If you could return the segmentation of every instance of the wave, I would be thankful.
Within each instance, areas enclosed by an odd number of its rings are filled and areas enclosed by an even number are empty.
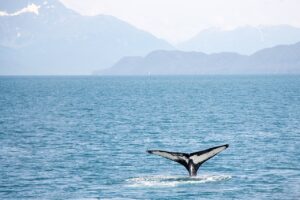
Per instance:
[[[210,182],[215,182],[227,180],[233,178],[229,175],[201,175],[203,176],[192,177],[172,176],[153,176],[143,177],[131,178],[126,180],[128,188],[129,187],[174,187],[178,185],[189,184],[198,184]]]

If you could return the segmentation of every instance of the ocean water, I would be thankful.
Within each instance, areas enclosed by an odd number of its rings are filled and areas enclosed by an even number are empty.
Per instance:
[[[300,76],[150,76],[146,77],[0,77],[0,199],[168,199],[300,199]],[[147,154],[146,149],[159,149],[183,152],[192,152],[228,143],[230,147],[202,165],[196,178],[189,178],[188,173],[183,166],[158,156]]]

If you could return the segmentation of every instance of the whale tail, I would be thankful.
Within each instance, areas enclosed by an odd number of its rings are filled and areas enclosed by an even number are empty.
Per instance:
[[[184,166],[188,171],[190,176],[196,176],[199,168],[202,164],[222,151],[229,147],[228,143],[227,145],[223,145],[214,147],[204,150],[188,154],[189,153],[171,152],[159,150],[149,150],[147,151],[148,153],[158,155],[176,162]]]

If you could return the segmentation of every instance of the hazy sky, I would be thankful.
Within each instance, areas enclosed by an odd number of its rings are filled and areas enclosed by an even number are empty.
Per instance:
[[[61,0],[66,6],[75,10],[84,15],[92,15],[103,14],[112,15],[130,23],[139,28],[150,32],[156,36],[172,42],[178,42],[189,38],[204,29],[211,27],[219,27],[223,29],[230,29],[238,26],[251,25],[270,25],[287,24],[300,27],[300,0],[83,0]]]

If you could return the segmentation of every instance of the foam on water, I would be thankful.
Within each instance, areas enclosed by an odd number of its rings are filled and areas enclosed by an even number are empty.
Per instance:
[[[175,187],[179,185],[190,184],[198,184],[210,182],[215,182],[227,180],[232,178],[232,176],[228,175],[205,175],[194,177],[171,176],[166,176],[160,175],[158,176],[151,176],[141,177],[131,178],[126,180],[128,188],[129,187]]]

